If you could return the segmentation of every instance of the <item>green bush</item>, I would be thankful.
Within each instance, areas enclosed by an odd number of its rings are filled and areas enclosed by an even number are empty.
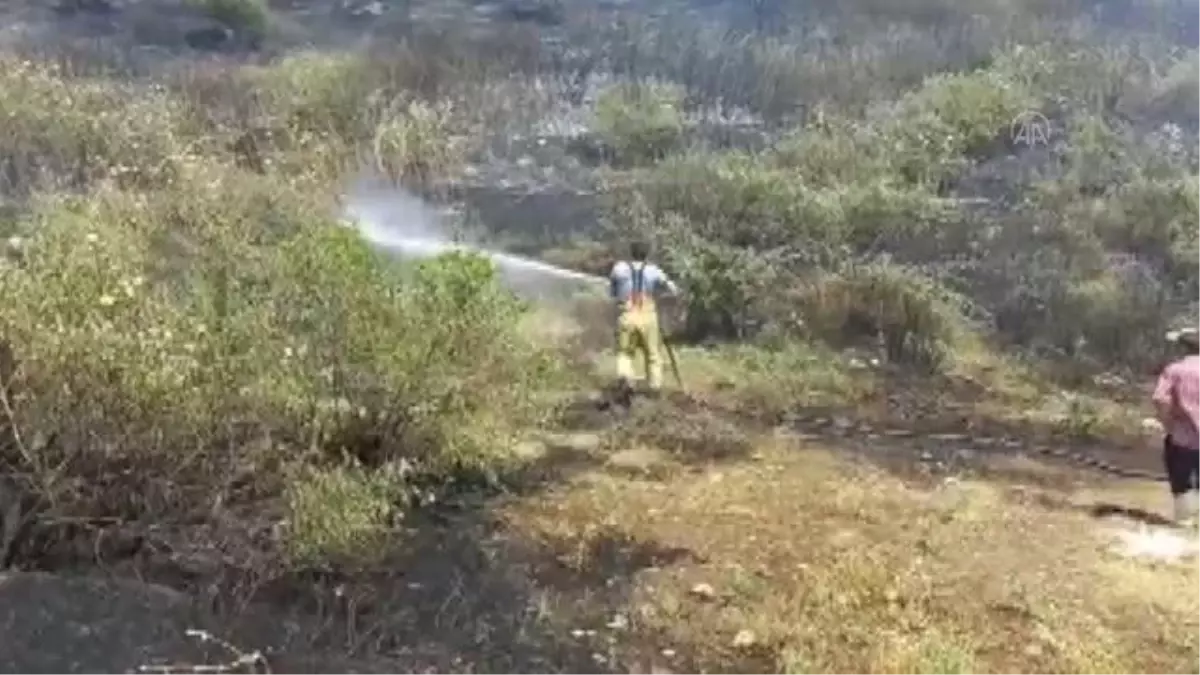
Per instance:
[[[89,198],[48,201],[24,227],[29,240],[23,264],[3,267],[0,283],[7,300],[0,312],[0,326],[21,366],[10,400],[12,427],[22,440],[5,459],[35,477],[46,500],[64,513],[167,517],[195,507],[194,494],[230,501],[228,476],[242,476],[262,494],[280,494],[289,475],[282,468],[299,461],[336,462],[349,455],[368,472],[404,460],[421,471],[444,476],[465,468],[494,474],[503,469],[516,436],[543,413],[536,395],[554,363],[521,336],[519,322],[524,308],[499,286],[489,261],[456,253],[407,270],[374,253],[354,232],[321,215],[330,205],[285,183],[224,167],[199,166],[178,190],[153,192],[102,191]]]
[[[374,464],[406,457],[433,471],[452,471],[465,466],[486,471],[497,469],[523,426],[541,414],[535,394],[550,365],[545,356],[523,340],[518,327],[524,307],[500,286],[490,260],[456,252],[422,263],[406,273],[388,269],[351,230],[331,229],[302,235],[281,249],[282,265],[289,283],[281,286],[274,314],[283,331],[302,340],[293,350],[304,363],[302,384],[316,400],[347,401],[353,413],[327,422],[326,438],[342,446],[369,445],[372,455],[359,457]],[[310,371],[324,371],[321,379],[307,378]]]
[[[1111,249],[1132,252],[1162,273],[1171,284],[1181,289],[1194,289],[1200,282],[1200,231],[1195,225],[1200,216],[1200,182],[1195,175],[1176,179],[1155,181],[1143,179],[1136,179],[1118,187],[1097,211],[1095,223],[1096,231]]]
[[[636,186],[638,197],[652,212],[661,216],[670,214],[689,222],[689,232],[737,246],[769,249],[794,243],[802,236],[809,241],[837,241],[840,237],[837,229],[841,224],[836,204],[822,199],[822,194],[810,189],[791,172],[771,168],[752,155],[741,153],[712,154],[701,153],[668,160],[643,177]]]
[[[59,515],[171,519],[214,504],[232,506],[248,494],[289,500],[300,511],[325,487],[306,466],[344,487],[346,522],[379,512],[355,486],[402,461],[436,477],[462,470],[495,474],[504,468],[514,438],[544,413],[537,393],[556,363],[519,332],[524,309],[496,281],[490,262],[454,255],[409,269],[377,255],[353,232],[329,218],[345,171],[379,149],[385,165],[425,179],[447,170],[453,154],[445,109],[418,102],[396,113],[379,88],[389,85],[361,59],[300,54],[273,66],[190,74],[170,90],[65,76],[55,68],[17,60],[0,70],[0,109],[10,122],[0,134],[12,194],[25,196],[60,187],[82,190],[83,197],[40,195],[6,231],[25,236],[24,259],[0,269],[6,303],[0,311],[0,329],[19,362],[6,403],[4,461],[31,480],[31,488]],[[342,555],[347,547],[320,534],[340,527],[309,512],[289,545],[293,559]]]
[[[266,0],[192,0],[194,4],[214,19],[220,22],[230,29],[252,36],[263,36],[269,27],[271,16],[270,10]]]
[[[1022,113],[1035,109],[1035,99],[1016,82],[994,70],[977,73],[933,76],[922,87],[901,99],[897,106],[897,116],[883,130],[892,158],[892,168],[908,181],[922,185],[936,185],[954,175],[968,164],[972,156],[994,145],[998,139],[1006,139],[1013,121]]]
[[[684,91],[674,86],[642,83],[624,83],[613,86],[601,93],[595,105],[595,128],[612,148],[620,161],[635,163],[661,159],[677,147],[682,139]]]
[[[655,235],[663,258],[689,290],[688,333],[695,338],[747,336],[768,325],[793,324],[795,311],[779,291],[794,280],[812,274],[813,270],[833,269],[848,257],[898,249],[936,253],[941,243],[940,225],[955,216],[955,208],[925,190],[899,184],[869,165],[858,180],[835,182],[810,159],[797,156],[797,148],[806,144],[801,136],[775,156],[759,157],[743,153],[700,154],[668,159],[639,181],[632,194],[617,197],[612,218],[618,227]],[[809,147],[836,147],[821,130],[811,132],[818,137]],[[854,173],[850,149],[839,172]],[[639,216],[629,211],[633,202],[649,213]]]
[[[770,158],[775,165],[796,172],[797,178],[814,187],[831,188],[862,180],[889,177],[891,173],[886,143],[875,126],[842,117],[822,116],[821,120],[792,131],[777,144]]]
[[[677,280],[687,291],[688,303],[684,332],[695,339],[711,337],[742,338],[751,336],[768,318],[762,310],[774,296],[774,281],[779,273],[751,250],[700,239],[692,239],[685,243],[675,239],[664,257]]]
[[[1158,284],[1141,282],[1130,275],[1109,271],[1071,284],[1062,305],[1053,318],[1062,329],[1073,334],[1075,342],[1069,346],[1079,355],[1098,356],[1110,362],[1121,359],[1125,355],[1141,353],[1154,354],[1159,352],[1163,334],[1169,328],[1167,320],[1169,309],[1164,288]]]

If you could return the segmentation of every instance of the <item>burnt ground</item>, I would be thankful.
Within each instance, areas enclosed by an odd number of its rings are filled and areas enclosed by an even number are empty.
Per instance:
[[[203,587],[220,580],[172,575],[170,562],[145,549],[129,560],[86,561],[82,556],[50,573],[13,571],[0,582],[6,616],[0,619],[0,642],[21,647],[5,651],[0,670],[32,672],[126,671],[157,664],[226,664],[241,673],[258,667],[283,672],[636,672],[664,667],[663,646],[671,640],[646,628],[631,632],[622,626],[639,579],[658,570],[705,563],[704,554],[634,533],[596,531],[587,537],[586,550],[529,539],[503,514],[526,503],[555,504],[560,491],[592,476],[626,476],[635,481],[669,481],[674,471],[701,475],[754,462],[765,437],[784,435],[831,449],[853,463],[863,463],[913,485],[934,485],[950,476],[1034,492],[1042,506],[1098,518],[1120,517],[1152,523],[1162,517],[1135,504],[1098,500],[1081,504],[1061,496],[1078,487],[1121,480],[1063,462],[1046,471],[1044,456],[1026,464],[992,461],[1020,454],[1021,429],[992,429],[953,433],[954,418],[925,415],[917,431],[862,418],[849,409],[810,410],[785,420],[758,418],[719,395],[674,395],[662,401],[638,400],[632,410],[601,409],[593,396],[568,407],[560,431],[542,438],[536,460],[506,482],[507,489],[445,493],[440,504],[413,512],[396,550],[383,565],[353,573],[314,572],[284,575],[217,596]],[[1078,446],[1131,467],[1155,469],[1158,456],[1115,443],[1093,443]],[[668,455],[674,469],[664,472],[628,459],[637,447]],[[769,655],[750,656],[735,661],[750,672],[771,672],[775,666]],[[671,667],[700,666],[685,653],[672,653]],[[205,630],[232,646],[203,641],[188,630]],[[102,532],[92,541],[99,552]]]

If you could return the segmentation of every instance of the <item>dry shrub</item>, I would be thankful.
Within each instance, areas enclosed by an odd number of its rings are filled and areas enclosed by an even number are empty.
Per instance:
[[[550,363],[517,332],[523,308],[499,286],[489,261],[458,254],[402,269],[373,253],[355,232],[319,215],[330,205],[285,183],[224,167],[200,167],[181,190],[149,193],[106,190],[84,199],[48,201],[27,224],[28,241],[21,265],[6,265],[0,278],[6,297],[0,323],[20,367],[9,385],[6,416],[13,440],[3,461],[60,515],[177,522],[216,507],[277,494],[290,477],[284,467],[302,461],[336,464],[349,455],[370,471],[400,462],[440,476],[464,469],[494,473],[501,470],[517,432],[542,412],[534,399]]]
[[[461,123],[448,100],[427,101],[402,88],[409,74],[395,70],[394,65],[378,60],[382,56],[364,52],[333,53],[312,51],[293,53],[270,65],[223,70],[193,70],[180,77],[177,86],[181,95],[192,103],[201,123],[226,141],[244,167],[293,175],[308,175],[328,183],[336,180],[367,165],[390,178],[423,188],[452,174],[462,161],[464,146],[458,139]]]
[[[437,181],[456,161],[448,108],[416,100],[397,110],[390,72],[361,55],[300,53],[268,66],[191,70],[167,89],[98,78],[74,78],[43,64],[6,60],[0,79],[7,124],[0,136],[11,193],[37,195],[23,217],[4,228],[24,236],[23,258],[0,273],[6,296],[0,327],[20,367],[7,377],[5,464],[56,515],[181,523],[253,501],[281,499],[288,483],[330,478],[369,482],[398,464],[441,478],[464,469],[493,475],[502,470],[515,434],[544,412],[535,397],[554,363],[518,332],[524,308],[501,287],[489,262],[460,254],[408,267],[381,258],[331,216],[340,182],[375,150],[391,173],[411,182]],[[309,561],[322,549],[320,527],[308,527],[294,556]],[[300,520],[356,518],[351,504],[340,514],[295,514]],[[361,467],[337,474],[346,460]]]
[[[816,334],[836,341],[874,339],[889,360],[935,370],[945,365],[969,332],[962,310],[962,302],[932,280],[915,270],[884,262],[853,265],[841,273],[820,278],[809,287],[801,301],[808,324]]]
[[[1157,81],[1149,77],[1154,89],[1143,104],[1147,110],[1143,111],[1152,118],[1168,120],[1192,129],[1200,127],[1200,53],[1193,49],[1180,56],[1178,61],[1170,65]]]
[[[0,153],[3,157],[2,186],[8,194],[25,195],[40,189],[79,189],[99,180],[111,180],[121,185],[145,187],[169,183],[175,178],[178,161],[197,144],[189,135],[182,107],[159,89],[101,79],[68,77],[53,65],[19,60],[0,54],[0,116],[6,120],[0,132]]]
[[[611,147],[618,162],[637,163],[661,159],[678,146],[683,130],[683,110],[684,92],[676,86],[650,83],[623,83],[611,87],[600,94],[595,105],[595,128]]]
[[[273,126],[298,133],[331,134],[352,143],[362,138],[369,129],[373,112],[370,102],[375,83],[370,80],[370,64],[360,53],[332,54],[314,51],[292,53],[270,65],[243,70],[239,73],[244,79],[242,86],[254,94],[262,112],[270,116]]]
[[[333,562],[351,566],[376,563],[388,549],[388,538],[393,532],[402,513],[399,507],[405,497],[404,476],[392,471],[370,471],[351,465],[319,469],[301,466],[288,484],[284,496],[289,514],[286,523],[286,555],[294,564],[309,565]]]
[[[435,105],[413,100],[401,109],[391,111],[376,126],[373,152],[377,170],[395,181],[427,186],[440,177],[451,174],[463,161],[462,144],[451,139],[451,107],[445,102]]]

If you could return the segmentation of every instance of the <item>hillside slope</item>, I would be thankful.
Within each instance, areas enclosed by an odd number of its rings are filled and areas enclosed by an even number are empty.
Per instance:
[[[526,2],[310,2],[104,0],[0,6],[0,235],[7,237],[0,277],[0,560],[1,640],[23,644],[8,668],[98,670],[261,654],[274,670],[626,672],[633,671],[1192,671],[1197,661],[1196,563],[1123,556],[1120,541],[1194,549],[1195,536],[1167,526],[1156,439],[1147,436],[1145,386],[1169,352],[1162,333],[1200,309],[1196,3],[1005,0],[704,3]],[[625,413],[600,405],[611,376],[612,307],[534,274],[517,298],[488,257],[465,251],[408,261],[376,249],[345,221],[374,182],[374,215],[395,234],[449,242],[451,234],[587,272],[603,273],[629,237],[647,238],[688,299],[663,310],[683,376],[666,397]],[[162,617],[159,631],[94,614],[112,598],[129,614]],[[1021,118],[1048,124],[1035,144],[1013,131]],[[233,646],[197,641],[187,628],[206,629]]]

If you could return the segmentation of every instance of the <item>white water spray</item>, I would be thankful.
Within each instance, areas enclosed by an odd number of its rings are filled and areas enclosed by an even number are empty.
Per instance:
[[[1145,558],[1163,561],[1175,561],[1188,559],[1200,555],[1200,547],[1194,537],[1188,537],[1176,532],[1172,532],[1162,528],[1151,528],[1143,526],[1135,530],[1119,529],[1113,532],[1118,544],[1117,550],[1121,555],[1131,558]]]
[[[603,278],[571,270],[528,258],[492,250],[462,242],[456,242],[446,235],[445,215],[418,198],[398,189],[359,188],[347,196],[346,217],[368,242],[380,248],[411,257],[430,257],[453,250],[471,251],[487,256],[494,262],[504,278],[516,290],[538,295],[561,293],[586,287],[594,288],[605,283]]]

